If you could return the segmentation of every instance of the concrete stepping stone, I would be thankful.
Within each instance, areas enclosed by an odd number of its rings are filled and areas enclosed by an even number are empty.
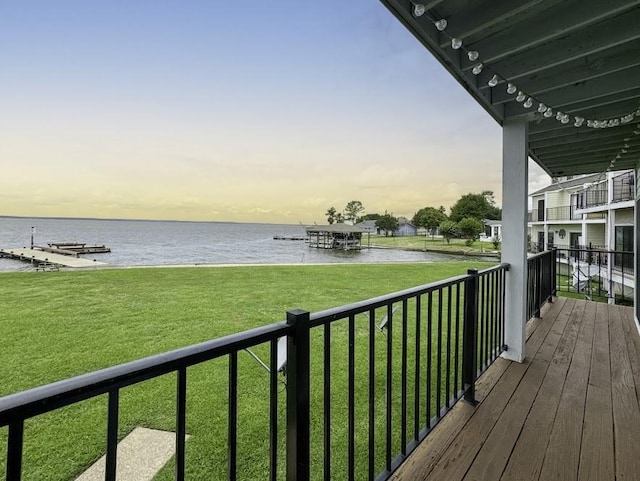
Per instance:
[[[137,427],[119,442],[117,452],[117,481],[150,481],[175,453],[175,433],[141,427]],[[104,481],[106,455],[102,457],[77,478],[76,481]]]

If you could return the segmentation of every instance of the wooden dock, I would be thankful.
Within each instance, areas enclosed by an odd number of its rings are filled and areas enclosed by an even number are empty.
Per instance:
[[[11,258],[32,263],[36,267],[42,264],[50,266],[54,266],[72,268],[86,268],[103,267],[109,265],[106,263],[63,254],[54,252],[49,252],[36,248],[24,248],[14,248],[0,249],[0,257]]]
[[[308,241],[308,237],[302,236],[288,236],[277,235],[273,236],[274,241],[275,240],[280,240],[299,241]]]

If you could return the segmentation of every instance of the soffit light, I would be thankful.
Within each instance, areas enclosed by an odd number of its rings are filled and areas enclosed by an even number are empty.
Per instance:
[[[412,2],[414,17],[426,16],[434,25],[437,30],[449,38],[452,50],[464,50],[470,62],[476,62],[471,71],[473,75],[478,76],[486,66],[479,60],[481,56],[477,50],[468,50],[464,48],[462,39],[449,35],[446,31],[449,22],[443,18],[434,19],[428,12],[425,5],[421,3]],[[493,74],[487,84],[491,88],[495,88],[501,81],[507,84],[506,91],[510,96],[516,94],[515,100],[528,110],[537,101],[537,112],[545,118],[555,117],[553,108],[544,104],[520,89],[506,78],[502,77],[497,72],[490,72]],[[578,116],[573,116],[573,127],[580,128],[586,123],[586,127],[596,129],[613,128],[630,123],[636,118],[640,118],[640,102],[635,110],[617,118],[607,119],[588,119]],[[618,154],[614,157],[606,171],[610,172],[614,167],[616,159],[621,159],[622,155],[628,153],[630,138],[624,138],[625,143]],[[572,121],[571,116],[558,110],[555,114],[556,121],[566,125]],[[635,136],[640,136],[640,127],[632,131]]]
[[[434,25],[437,30],[449,38],[451,49],[465,51],[470,62],[476,62],[482,57],[477,50],[466,50],[461,39],[447,33],[448,21],[444,18],[434,18],[427,10],[425,4],[411,1],[413,17],[427,17]],[[612,128],[632,122],[636,117],[640,117],[640,108],[620,117],[609,119],[587,119],[577,116],[572,117],[559,111],[555,117],[561,124],[567,124],[573,120],[573,126],[579,128],[585,125],[590,128]],[[517,94],[515,98],[517,102],[522,103],[524,108],[531,108],[535,102],[539,103],[537,111],[547,118],[553,117],[552,109],[520,89],[506,78],[502,77],[497,72],[491,72],[493,74],[488,82],[488,87],[495,88],[501,81],[507,84],[507,94],[512,95]],[[487,68],[481,61],[472,66],[472,73],[477,76]]]

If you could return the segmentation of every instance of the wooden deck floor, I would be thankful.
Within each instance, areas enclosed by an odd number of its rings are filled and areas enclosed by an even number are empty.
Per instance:
[[[396,481],[443,480],[544,480],[640,480],[640,338],[635,327],[632,309],[558,297],[554,303],[544,307],[542,318],[534,320],[528,330],[527,359],[523,365],[500,359],[477,381],[478,407],[459,402],[393,476]]]

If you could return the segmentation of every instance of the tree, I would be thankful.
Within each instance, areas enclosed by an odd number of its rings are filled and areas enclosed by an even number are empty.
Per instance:
[[[451,239],[457,235],[458,235],[457,224],[450,220],[446,220],[441,223],[439,227],[440,233],[449,244]]]
[[[338,223],[344,223],[345,220],[343,214],[339,212],[335,214],[335,222]]]
[[[356,200],[351,200],[353,201],[348,202],[345,208],[344,213],[344,219],[353,223],[355,223],[358,218],[359,214],[365,210],[361,202]]]
[[[483,226],[482,222],[474,218],[468,217],[461,220],[458,224],[458,229],[460,233],[463,237],[467,239],[467,244],[470,245],[479,238],[480,233],[483,232]]]
[[[469,193],[464,195],[452,206],[449,218],[454,222],[458,222],[463,219],[469,217],[477,219],[481,221],[485,219],[501,219],[501,210],[495,206],[494,195],[492,191],[484,191],[479,194]]]
[[[436,229],[447,217],[444,213],[444,207],[443,206],[439,209],[431,207],[425,207],[416,212],[412,219],[412,224],[416,225],[416,226],[425,228],[433,235]]]
[[[334,223],[336,219],[336,210],[334,207],[330,207],[325,214],[327,217],[327,221],[330,225]]]
[[[391,214],[385,211],[385,214],[381,216],[376,222],[376,226],[380,229],[385,231],[385,236],[388,236],[388,233],[397,230],[399,226],[399,220]]]
[[[359,222],[363,222],[369,220],[378,220],[381,216],[382,215],[375,213],[371,213],[373,214],[366,214],[362,216],[359,218]]]

